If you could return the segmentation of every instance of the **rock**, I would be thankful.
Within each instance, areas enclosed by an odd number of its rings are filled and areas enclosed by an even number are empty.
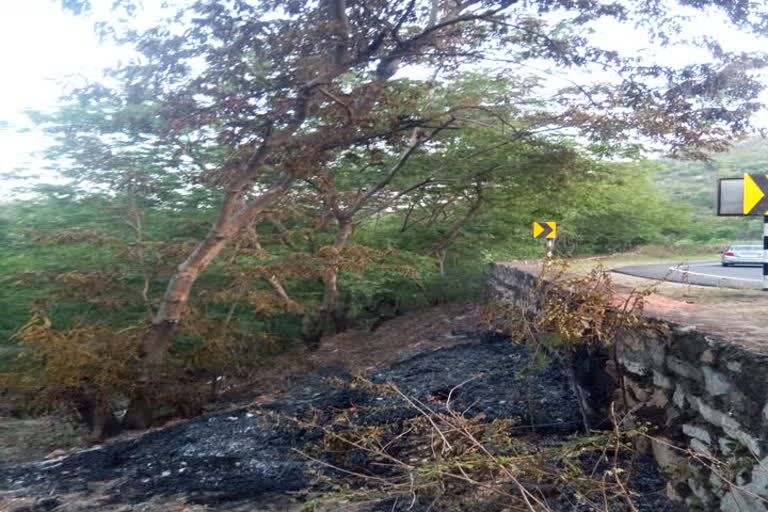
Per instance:
[[[734,431],[741,430],[741,425],[733,417],[714,408],[707,404],[699,397],[693,396],[690,399],[692,405],[701,415],[704,420],[716,426]]]
[[[648,437],[644,436],[635,436],[633,443],[636,451],[644,455],[652,455],[652,446],[651,441]]]
[[[57,498],[51,497],[37,499],[34,505],[32,510],[35,512],[47,512],[52,510],[58,507],[61,503]]]
[[[645,402],[650,396],[650,392],[642,386],[636,382],[630,379],[626,379],[626,385],[632,394],[635,399],[640,402]]]
[[[712,444],[712,439],[709,432],[705,428],[690,423],[682,424],[682,432],[689,436],[700,440],[708,444]]]
[[[675,388],[674,382],[671,378],[667,376],[662,374],[656,370],[653,370],[653,384],[658,387],[665,389],[671,390]]]
[[[699,454],[709,458],[714,458],[713,454],[708,444],[705,443],[698,439],[695,438],[691,439],[689,444],[691,449]]]
[[[653,394],[648,401],[647,399],[647,405],[653,407],[661,408],[665,408],[669,403],[669,398],[668,393],[660,389],[658,389],[653,392]]]
[[[668,481],[665,488],[665,493],[667,497],[671,500],[675,502],[681,502],[684,500],[683,493],[681,493],[681,484],[676,484],[671,481]],[[682,487],[686,487],[683,484]]]
[[[675,356],[671,356],[666,359],[666,366],[670,371],[679,375],[699,382],[703,382],[703,376],[701,370]]]
[[[721,476],[714,472],[709,473],[709,482],[712,490],[717,496],[718,494],[721,498],[724,493],[726,489],[726,483]]]
[[[45,460],[48,460],[58,458],[66,455],[71,452],[69,451],[71,450],[60,449],[56,449],[51,452],[44,457]]]
[[[708,393],[713,396],[718,396],[726,394],[732,391],[734,387],[725,376],[717,372],[709,366],[703,366],[702,371],[704,375],[705,387]]]
[[[713,494],[700,482],[690,477],[688,480],[689,487],[694,495],[698,498],[703,506],[707,510],[711,509],[711,506],[714,500]]]
[[[675,405],[680,409],[684,409],[686,405],[687,399],[686,395],[682,387],[678,385],[676,388],[672,399]]]
[[[723,455],[728,456],[732,454],[737,446],[737,442],[734,440],[726,437],[718,438],[718,443],[720,450]]]
[[[763,443],[758,439],[741,429],[734,429],[723,427],[723,429],[728,436],[739,441],[743,445],[748,448],[751,454],[757,457],[761,457],[763,453]]]
[[[733,488],[724,495],[720,502],[720,508],[721,512],[766,512],[768,509],[763,501],[737,488]]]
[[[659,467],[664,473],[669,474],[679,473],[681,467],[687,467],[687,457],[684,451],[677,447],[671,439],[660,436],[652,438],[652,451],[654,459]]]
[[[768,421],[768,403],[766,403],[762,410],[762,415],[764,419],[764,420]]]
[[[677,335],[687,335],[696,332],[696,326],[694,325],[689,325],[687,326],[676,326],[673,328],[673,332]]]
[[[668,427],[674,424],[678,418],[683,414],[678,408],[668,405],[665,409],[666,414],[664,426]]]
[[[624,358],[619,358],[620,364],[629,372],[640,376],[644,376],[649,373],[650,369],[645,363]]]

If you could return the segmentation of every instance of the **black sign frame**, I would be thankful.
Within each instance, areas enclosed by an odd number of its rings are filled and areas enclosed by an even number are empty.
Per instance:
[[[718,178],[717,193],[716,212],[717,216],[730,217],[739,217],[750,216],[743,213],[743,178]],[[732,182],[738,182],[741,184],[736,189],[738,191],[738,211],[730,210],[724,214],[723,209],[727,203],[733,203],[736,201],[725,201],[723,197],[726,186],[726,181],[732,185],[727,185],[729,189],[733,190]],[[754,213],[752,216],[756,216]]]

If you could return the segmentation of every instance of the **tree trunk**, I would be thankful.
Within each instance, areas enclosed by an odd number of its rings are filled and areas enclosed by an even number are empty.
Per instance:
[[[106,438],[119,433],[120,424],[113,412],[109,398],[92,386],[84,385],[76,404],[76,408],[81,418],[91,431],[92,440],[96,442],[101,442]]]
[[[240,205],[241,190],[234,187],[224,200],[219,216],[206,237],[197,246],[184,262],[180,264],[171,279],[150,327],[144,336],[139,353],[139,369],[135,392],[123,421],[123,428],[146,428],[151,424],[158,392],[158,380],[168,352],[171,346],[174,333],[187,307],[192,287],[199,276],[216,257],[235,233],[239,231],[250,219],[283,195],[289,188],[292,181],[289,177],[284,177],[268,190],[253,200],[244,205]]]
[[[323,278],[324,286],[323,300],[318,315],[313,319],[305,318],[303,324],[303,336],[310,349],[318,349],[322,336],[335,334],[345,326],[339,324],[345,319],[346,315],[339,311],[338,275],[341,265],[341,253],[349,237],[353,231],[353,223],[348,220],[341,220],[339,224],[339,230],[333,245],[337,252],[335,259],[328,267]]]

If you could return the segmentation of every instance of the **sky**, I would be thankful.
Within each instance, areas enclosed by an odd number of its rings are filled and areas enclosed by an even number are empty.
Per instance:
[[[13,128],[22,128],[27,125],[24,110],[52,108],[63,89],[61,81],[72,75],[93,73],[100,65],[108,65],[111,59],[108,49],[99,47],[95,42],[91,26],[87,21],[66,15],[48,0],[26,0],[7,4],[4,8],[4,15],[0,17],[0,65],[4,77],[0,82],[0,120],[10,124],[11,128],[0,131],[0,146],[3,154],[0,172],[31,162],[33,153],[40,150],[44,143],[39,136],[34,134],[20,135],[13,133]]]
[[[131,56],[130,51],[111,44],[101,44],[93,29],[93,20],[74,16],[62,9],[57,2],[50,0],[17,0],[3,5],[3,14],[0,18],[0,67],[2,74],[0,86],[0,173],[22,168],[35,172],[41,167],[40,152],[50,143],[44,136],[33,131],[25,112],[31,110],[49,111],[55,108],[61,96],[69,87],[82,84],[89,78],[98,79],[101,70]],[[9,197],[18,183],[0,179],[0,199]],[[159,9],[147,8],[141,14],[145,21],[159,16]],[[106,6],[109,2],[96,0],[94,6]]]
[[[17,132],[31,126],[24,115],[27,110],[50,110],[54,108],[60,96],[69,86],[83,83],[88,77],[97,78],[100,70],[130,56],[129,50],[109,44],[100,44],[93,30],[92,20],[74,16],[64,11],[52,0],[18,0],[4,4],[0,24],[0,67],[3,77],[0,82],[0,174],[21,167],[33,172],[42,166],[39,154],[49,142],[42,135],[33,131],[22,133]],[[642,34],[616,22],[601,21],[592,37],[596,44],[621,51],[637,52],[667,64],[682,64],[706,59],[706,52],[695,48],[685,48],[657,50],[644,47]],[[720,16],[700,14],[689,28],[691,35],[703,33],[717,34],[725,50],[764,50],[768,45],[753,36],[728,30]],[[160,16],[160,0],[145,0],[141,19],[145,24]],[[16,183],[0,179],[0,199],[9,198]],[[567,78],[576,81],[594,79],[594,75],[571,72]],[[758,117],[758,124],[768,127],[768,114],[764,113]],[[96,0],[94,4],[106,6],[110,0]]]

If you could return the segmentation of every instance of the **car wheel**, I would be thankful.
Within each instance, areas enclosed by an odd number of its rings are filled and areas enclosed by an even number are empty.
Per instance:
[[[730,265],[730,264],[723,262],[721,263],[723,267],[729,267]]]

